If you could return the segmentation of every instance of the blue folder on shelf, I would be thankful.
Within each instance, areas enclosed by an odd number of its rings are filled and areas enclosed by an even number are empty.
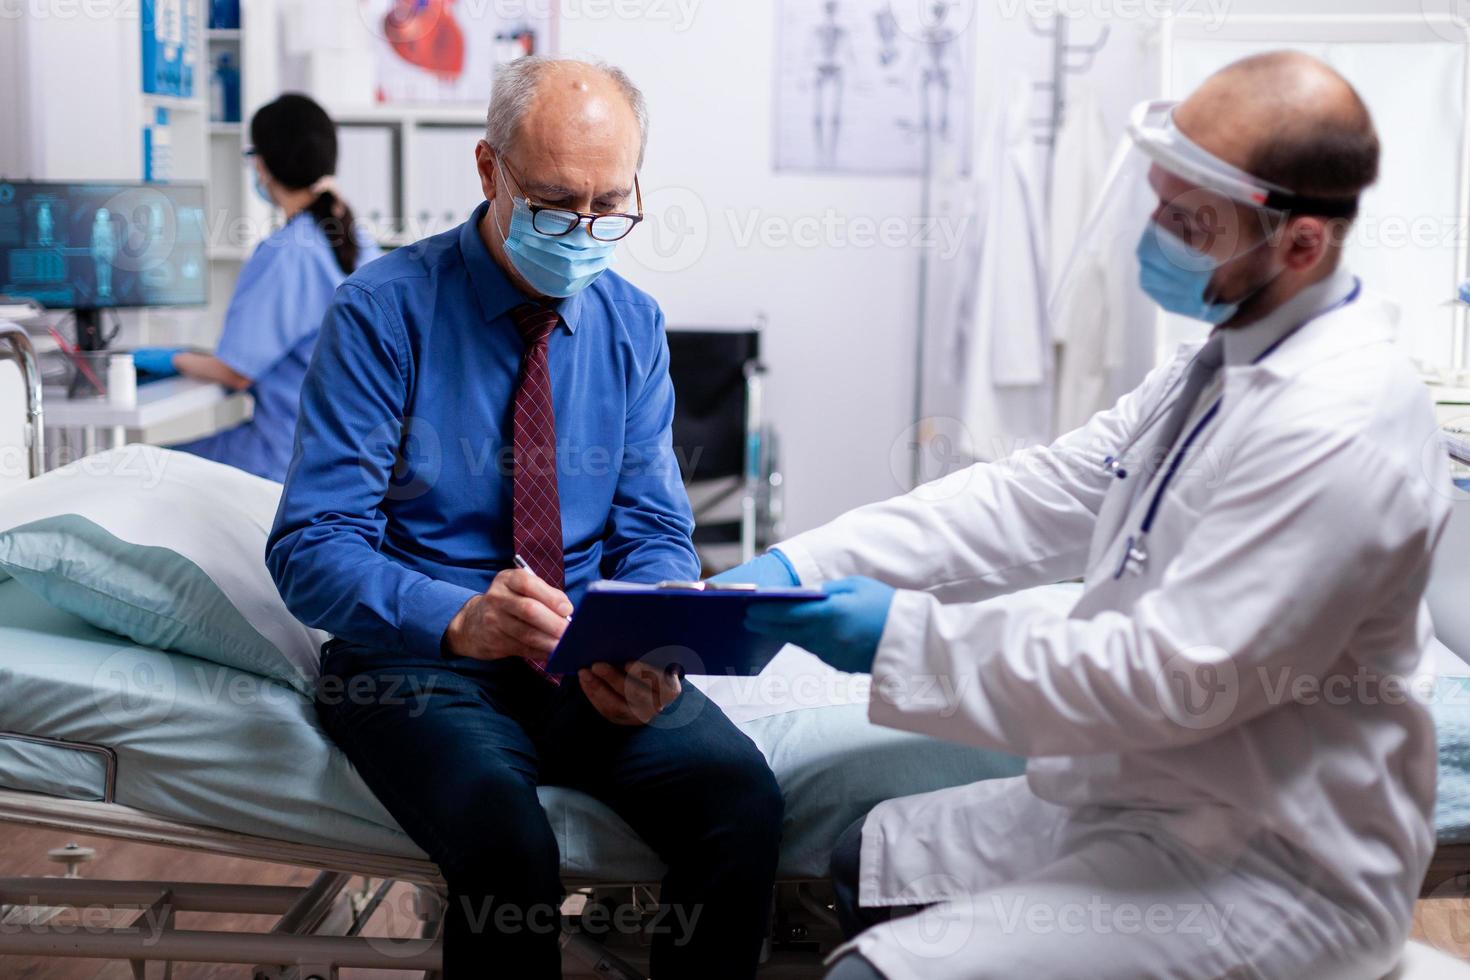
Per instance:
[[[757,675],[784,645],[782,641],[749,632],[744,626],[745,611],[755,603],[823,601],[826,595],[819,589],[759,589],[752,586],[719,586],[708,583],[663,583],[655,586],[601,581],[588,587],[565,633],[546,666],[551,673],[568,674],[595,663],[640,660],[665,668],[676,665],[686,673],[746,676]]]

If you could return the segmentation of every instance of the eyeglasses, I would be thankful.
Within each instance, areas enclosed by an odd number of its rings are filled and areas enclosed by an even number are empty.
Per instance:
[[[586,213],[568,209],[545,206],[531,201],[522,188],[520,182],[507,166],[505,172],[515,184],[515,188],[527,202],[532,218],[532,226],[538,233],[553,237],[560,237],[572,233],[583,221],[587,222],[588,233],[594,240],[611,243],[624,239],[644,218],[640,184],[635,173],[634,180],[637,214],[612,212]]]

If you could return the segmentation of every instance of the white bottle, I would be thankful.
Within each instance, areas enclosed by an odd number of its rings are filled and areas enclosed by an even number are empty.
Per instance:
[[[135,408],[137,403],[137,374],[133,356],[129,353],[111,355],[108,363],[107,384],[109,404],[116,408],[129,409]]]

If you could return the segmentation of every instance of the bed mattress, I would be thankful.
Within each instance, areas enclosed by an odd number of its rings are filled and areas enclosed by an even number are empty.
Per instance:
[[[279,840],[406,857],[423,857],[319,728],[312,704],[284,685],[187,656],[140,647],[53,608],[14,581],[0,582],[0,731],[108,746],[117,756],[115,802],[171,819]],[[766,754],[787,798],[781,865],[783,877],[824,876],[831,845],[841,831],[882,799],[1022,772],[1021,760],[871,726],[861,703],[789,709],[755,718],[732,709],[731,714]],[[574,879],[653,881],[663,873],[661,863],[618,816],[587,795],[560,787],[542,787],[541,797],[561,847],[564,875]],[[0,787],[84,800],[103,799],[106,762],[94,753],[0,736]]]

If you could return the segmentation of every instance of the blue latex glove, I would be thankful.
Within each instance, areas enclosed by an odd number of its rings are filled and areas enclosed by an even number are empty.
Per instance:
[[[851,673],[870,673],[896,590],[871,578],[853,577],[827,583],[822,587],[829,597],[825,600],[800,603],[763,603],[752,606],[746,614],[745,626],[752,631],[793,643],[811,652],[836,669]]]
[[[752,584],[764,587],[784,588],[800,586],[799,578],[786,556],[778,550],[773,550],[746,563],[714,576],[709,581],[720,584]]]
[[[169,377],[179,373],[173,363],[175,355],[182,351],[178,348],[149,347],[136,349],[132,353],[136,368],[141,372],[160,377]]]

